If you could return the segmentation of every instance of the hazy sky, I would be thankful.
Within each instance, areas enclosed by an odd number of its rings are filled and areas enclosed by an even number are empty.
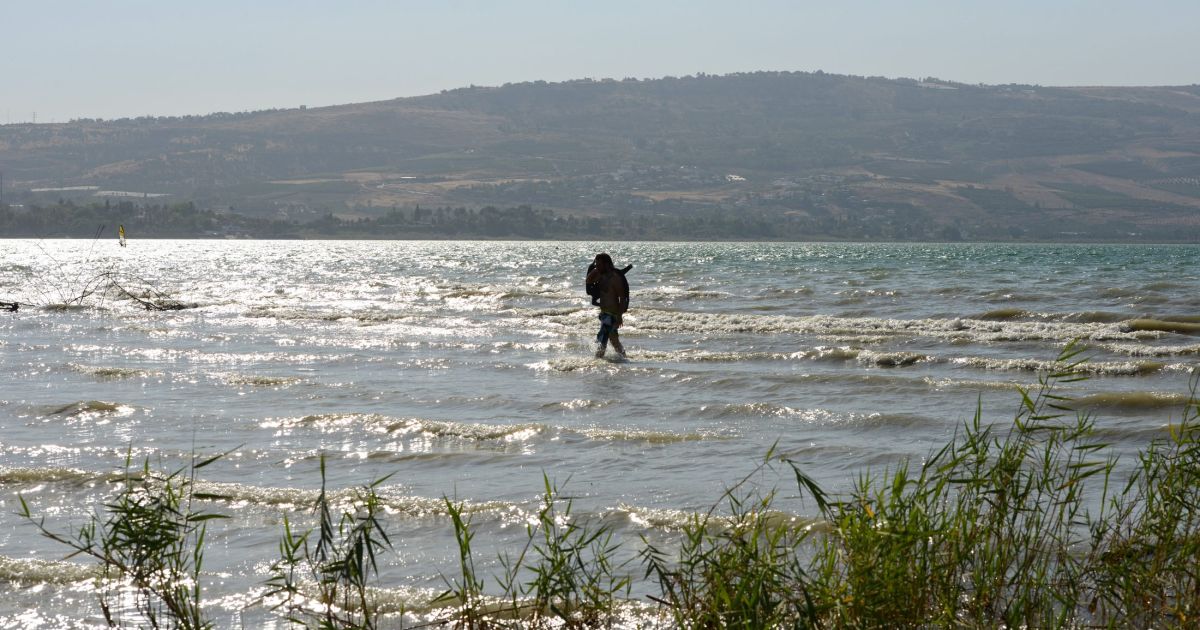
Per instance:
[[[449,88],[543,79],[650,77],[759,70],[793,70],[896,77],[936,77],[972,83],[1033,83],[1045,85],[1152,85],[1200,83],[1200,3],[1196,0],[1052,0],[758,1],[492,0],[369,1],[241,0],[0,0],[0,122],[65,121],[71,118],[185,114],[359,102],[430,93]]]

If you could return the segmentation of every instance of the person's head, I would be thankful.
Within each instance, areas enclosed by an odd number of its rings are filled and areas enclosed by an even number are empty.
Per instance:
[[[615,268],[614,264],[610,256],[606,253],[600,253],[595,256],[594,262],[598,270],[603,271],[608,271]]]

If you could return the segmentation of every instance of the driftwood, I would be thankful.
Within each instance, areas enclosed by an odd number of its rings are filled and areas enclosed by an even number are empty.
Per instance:
[[[180,302],[166,293],[150,287],[150,283],[139,277],[118,271],[115,262],[102,269],[89,273],[86,269],[90,259],[83,261],[82,270],[72,271],[38,243],[38,248],[55,264],[49,271],[41,287],[35,287],[41,298],[24,305],[48,308],[69,308],[89,305],[104,306],[109,299],[130,300],[146,310],[159,311],[170,311],[194,308],[198,305]],[[0,302],[0,310],[16,311],[21,304]],[[105,226],[101,225],[96,232],[96,242],[100,238]],[[123,247],[124,236],[122,227],[121,234]]]
[[[0,302],[0,310],[14,312],[18,311],[20,304],[17,302]]]
[[[128,289],[119,282],[115,274],[111,274],[109,278],[110,286],[117,291],[120,296],[132,300],[141,306],[146,310],[165,311],[184,310],[193,306],[185,304],[160,291],[149,287],[141,289],[140,295]]]
[[[137,304],[146,310],[157,311],[173,311],[194,308],[196,304],[188,304],[178,301],[162,291],[149,287],[145,280],[120,274],[111,269],[93,275],[81,281],[70,283],[65,287],[56,287],[55,291],[58,295],[50,295],[51,299],[41,305],[49,308],[83,306],[86,302],[102,305],[109,299],[125,299]],[[18,305],[0,302],[0,308],[15,311]],[[131,284],[136,282],[142,286]]]

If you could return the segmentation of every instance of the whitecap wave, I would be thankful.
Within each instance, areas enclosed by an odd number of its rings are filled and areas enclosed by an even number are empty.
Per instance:
[[[50,561],[28,558],[15,558],[0,555],[0,581],[13,582],[21,584],[71,584],[83,581],[93,580],[101,576],[101,572],[98,565],[86,565],[65,561]]]
[[[920,337],[947,340],[964,340],[976,342],[1021,341],[1055,341],[1064,342],[1079,339],[1098,341],[1126,341],[1157,338],[1163,331],[1146,325],[1134,326],[1108,322],[1020,321],[994,321],[961,318],[947,319],[894,319],[867,317],[838,317],[826,315],[799,316],[767,315],[736,313],[703,313],[642,309],[625,317],[627,325],[637,330],[706,333],[804,334],[823,335],[886,336],[896,338]]]
[[[947,359],[949,363],[977,369],[1049,372],[1063,370],[1065,366],[1060,362],[1027,358],[958,357]],[[1086,362],[1076,365],[1071,369],[1071,373],[1099,375],[1124,376],[1138,376],[1159,372],[1166,367],[1162,362],[1148,361],[1108,361]]]

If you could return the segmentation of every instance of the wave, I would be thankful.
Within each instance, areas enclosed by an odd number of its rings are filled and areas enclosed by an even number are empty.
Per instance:
[[[1120,322],[1130,319],[1127,314],[1108,311],[1087,311],[1060,313],[1052,313],[1034,312],[1019,308],[1001,308],[987,311],[971,317],[971,319],[994,321],[1019,320],[1030,320],[1052,322],[1085,323],[1113,323]]]
[[[540,409],[544,411],[576,411],[588,409],[600,409],[611,405],[616,401],[610,400],[597,400],[576,399],[569,401],[556,402],[543,404]]]
[[[984,370],[1043,371],[1062,369],[1062,364],[1055,361],[1024,358],[1014,358],[1008,359],[980,357],[957,357],[945,360],[949,363]],[[1076,366],[1072,372],[1087,374],[1121,376],[1135,376],[1156,373],[1167,367],[1162,362],[1146,361],[1106,362],[1085,362]]]
[[[289,509],[310,509],[316,502],[320,494],[320,490],[280,487],[265,487],[239,483],[204,481],[197,481],[193,489],[210,501],[229,504],[235,507],[250,505]],[[389,513],[415,517],[444,515],[448,513],[444,499],[402,494],[392,488],[385,487],[376,489],[381,504]],[[499,501],[484,501],[480,502],[462,502],[464,513],[509,513],[520,510],[513,504]],[[326,495],[332,504],[345,508],[354,504],[362,494],[360,488],[347,488],[336,490],[327,490]]]
[[[408,434],[418,433],[424,435],[436,437],[448,437],[480,441],[523,441],[541,434],[547,430],[547,426],[539,423],[526,423],[510,425],[499,425],[413,419],[394,421],[386,426],[389,433]]]
[[[1103,348],[1113,352],[1135,356],[1147,356],[1158,357],[1200,354],[1200,344],[1170,345],[1161,346],[1125,343],[1102,344]]]
[[[603,358],[597,358],[585,356],[558,357],[527,365],[528,367],[538,371],[571,372],[606,369],[614,369],[617,365],[631,362],[627,359],[622,359],[613,352]]]
[[[419,435],[442,438],[453,438],[480,441],[524,441],[547,431],[547,426],[539,423],[505,424],[488,424],[433,420],[413,418],[399,419],[377,414],[347,413],[309,415],[296,418],[268,418],[260,423],[261,428],[278,428],[312,427],[323,430],[362,426],[368,430],[383,433],[406,435]]]
[[[968,389],[972,390],[983,389],[1013,390],[1024,389],[1030,389],[1036,387],[1037,383],[1025,383],[1009,381],[999,381],[939,378],[925,377],[923,382],[936,389]]]
[[[911,378],[894,373],[887,373],[872,371],[838,371],[836,372],[812,372],[775,374],[762,377],[757,377],[761,383],[766,383],[761,390],[771,394],[793,394],[798,386],[815,385],[833,385],[839,388],[847,387],[854,391],[864,387],[902,387],[915,381]]]
[[[195,363],[227,365],[231,364],[290,363],[313,363],[325,361],[341,361],[353,355],[343,354],[295,353],[281,352],[205,352],[193,349],[185,350],[166,348],[129,348],[113,345],[79,344],[65,347],[68,352],[82,354],[103,353],[163,362],[185,361]],[[316,344],[327,340],[315,339],[310,342]]]
[[[0,555],[0,580],[25,584],[58,584],[63,585],[92,580],[100,577],[100,565],[86,565],[65,561],[51,561],[29,558],[14,558]]]
[[[41,305],[40,309],[55,312],[81,312],[93,310],[108,310],[106,307],[98,305],[78,304],[54,303]]]
[[[991,301],[1016,302],[1039,302],[1045,300],[1045,296],[1038,294],[1028,294],[1020,293],[1005,289],[996,289],[985,292],[981,294],[984,299]]]
[[[579,307],[560,307],[556,308],[530,309],[520,308],[508,309],[508,312],[521,317],[536,318],[565,317],[583,313],[591,313],[590,309],[586,309]]]
[[[513,300],[527,298],[562,298],[566,297],[560,289],[556,288],[543,288],[521,287],[498,292],[480,291],[471,297],[495,298],[501,300]]]
[[[1097,294],[1099,297],[1120,299],[1139,298],[1144,289],[1137,289],[1118,287],[1110,287],[1099,290]]]
[[[848,343],[862,345],[873,345],[882,344],[893,340],[893,337],[887,336],[864,334],[838,334],[834,335],[816,335],[816,339],[832,343]]]
[[[1097,438],[1117,443],[1132,444],[1141,449],[1155,440],[1164,440],[1174,435],[1179,429],[1179,424],[1154,424],[1147,426],[1099,426],[1095,428],[1095,434]]]
[[[1005,308],[991,310],[975,316],[972,319],[987,320],[1005,320],[1021,318],[1029,318],[1035,314],[1025,310],[1017,308]]]
[[[89,375],[101,380],[117,380],[137,378],[144,378],[157,376],[161,373],[149,370],[137,368],[127,368],[111,366],[89,366],[73,363],[68,363],[67,367],[72,370],[81,373]]]
[[[890,352],[862,350],[858,354],[857,359],[861,364],[872,365],[882,367],[900,367],[909,366],[922,361],[931,360],[928,356],[916,353],[903,351],[894,351]]]
[[[805,296],[812,295],[815,291],[811,288],[803,286],[791,288],[768,288],[761,291],[759,295],[766,297],[783,296],[787,297],[798,296]]]
[[[1157,281],[1147,284],[1144,288],[1148,290],[1159,291],[1166,291],[1187,288],[1187,285],[1175,282],[1167,281]]]
[[[301,377],[281,376],[274,376],[228,373],[217,373],[211,375],[218,380],[232,386],[267,387],[282,387],[292,385],[303,381]]]
[[[864,426],[883,421],[882,413],[840,413],[818,408],[803,409],[763,402],[752,403],[731,403],[700,406],[699,415],[706,418],[721,419],[744,417],[776,417],[813,425],[847,425]]]
[[[1046,319],[1056,319],[1068,322],[1095,323],[1113,323],[1123,321],[1128,319],[1128,315],[1120,313],[1107,311],[1081,311],[1061,314],[1043,315]]]
[[[1164,321],[1173,322],[1181,322],[1200,323],[1200,315],[1167,315],[1156,318]]]
[[[621,442],[641,442],[651,444],[666,444],[725,439],[714,434],[696,433],[679,433],[660,431],[628,429],[591,428],[589,429],[563,430],[567,432],[577,433],[593,440]]]
[[[1123,409],[1128,410],[1172,408],[1181,409],[1195,401],[1188,395],[1172,393],[1137,391],[1128,392],[1104,392],[1090,394],[1072,399],[1066,402],[1066,406],[1078,409],[1092,410],[1097,409]]]
[[[7,467],[0,469],[0,485],[21,485],[47,483],[58,483],[82,487],[98,483],[106,483],[118,481],[128,478],[140,478],[140,473],[132,471],[128,475],[122,471],[99,472],[87,471],[80,469],[61,467]]]
[[[750,361],[778,361],[802,358],[802,353],[756,352],[719,352],[699,350],[683,350],[670,352],[638,352],[635,357],[641,361],[670,362],[723,363]]]
[[[51,416],[59,416],[73,418],[89,418],[107,416],[126,416],[133,413],[134,408],[127,404],[94,400],[86,400],[53,407],[47,407],[44,415]]]
[[[833,292],[833,295],[839,296],[842,300],[854,300],[879,297],[900,297],[904,294],[898,290],[886,289],[860,289],[856,288]]]
[[[635,355],[636,361],[672,363],[693,362],[792,361],[802,360],[824,362],[854,361],[864,366],[894,368],[907,367],[923,363],[943,363],[985,370],[1030,371],[1048,371],[1061,369],[1062,365],[1052,360],[1026,358],[966,357],[944,357],[903,350],[880,350],[842,345],[838,346],[819,346],[790,353],[778,352],[720,352],[698,351],[648,352]],[[1151,374],[1166,370],[1191,370],[1189,366],[1171,364],[1150,360],[1132,360],[1128,361],[1094,361],[1082,363],[1074,368],[1074,372],[1097,375],[1130,376]],[[608,367],[612,362],[581,356],[556,358],[530,365],[533,369],[566,372],[601,369]],[[1189,346],[1156,347],[1137,344],[1110,344],[1102,347],[1132,355],[1159,356],[1200,353],[1200,344]]]
[[[728,528],[734,524],[732,518],[722,514],[706,515],[700,512],[667,508],[650,508],[621,503],[613,514],[626,518],[631,524],[646,529],[676,531],[703,521],[708,529],[717,531]],[[758,514],[773,525],[788,525],[798,529],[823,529],[828,523],[822,519],[801,516],[781,511],[774,510]]]
[[[248,310],[242,313],[241,317],[252,318],[264,318],[285,321],[314,321],[335,322],[345,320],[353,320],[365,323],[376,323],[410,319],[417,317],[411,310],[395,311],[387,311],[373,310],[365,311],[343,310],[312,310],[296,307],[262,306],[253,306]]]
[[[1158,337],[1159,330],[1122,327],[1115,323],[1047,321],[994,321],[965,318],[941,319],[893,319],[870,317],[839,317],[826,315],[792,316],[751,314],[683,312],[651,309],[641,309],[626,318],[627,325],[638,331],[709,333],[797,334],[869,336],[899,338],[923,337],[952,341],[992,342],[1007,341],[1069,341],[1079,339],[1095,341],[1126,341]]]
[[[540,437],[552,438],[559,435],[579,435],[589,440],[643,442],[664,444],[714,439],[722,439],[718,436],[701,433],[678,433],[649,430],[597,427],[583,428],[558,427],[537,423],[495,424],[456,422],[413,418],[397,419],[375,414],[346,413],[315,415],[294,418],[268,419],[259,425],[264,428],[283,428],[301,426],[311,426],[325,430],[365,426],[367,430],[381,433],[476,441],[511,442],[523,442]],[[611,402],[578,400],[550,405],[575,405],[576,409],[605,407]],[[379,457],[404,454],[381,451]]]
[[[236,507],[252,505],[292,509],[309,508],[315,504],[321,491],[312,489],[281,487],[263,487],[240,483],[197,480],[192,489],[205,500],[230,504]],[[96,472],[65,468],[0,468],[0,484],[21,485],[48,483],[62,483],[82,487],[97,483],[116,482],[128,478],[123,471]],[[441,515],[447,513],[444,499],[404,494],[394,487],[385,487],[377,490],[385,508],[393,513],[411,516]],[[468,512],[485,512],[508,514],[518,510],[514,504],[498,501],[464,502],[464,510]],[[361,492],[357,487],[327,491],[327,495],[334,504],[347,506],[355,502]],[[139,474],[130,474],[132,478],[140,478]]]
[[[1124,331],[1147,331],[1166,332],[1193,335],[1200,335],[1200,323],[1158,319],[1133,319],[1122,323],[1120,328]]]
[[[498,341],[492,343],[492,348],[499,350],[528,350],[528,352],[543,353],[562,352],[572,346],[569,342],[557,341],[539,341],[531,342],[509,341]],[[469,348],[468,344],[458,343],[445,343],[442,347],[452,349],[458,349]]]

